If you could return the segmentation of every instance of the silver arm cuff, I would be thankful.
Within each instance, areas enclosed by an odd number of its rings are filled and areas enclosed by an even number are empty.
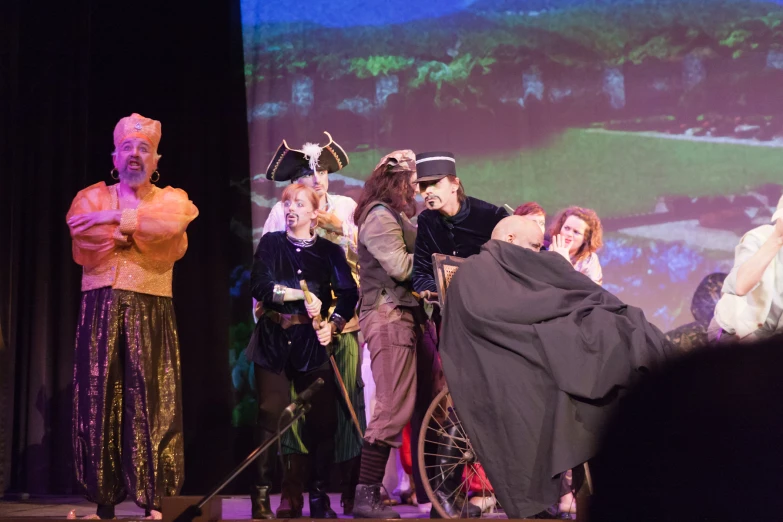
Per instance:
[[[276,284],[273,290],[273,303],[281,305],[285,302],[284,301],[285,293],[287,289],[285,286]]]

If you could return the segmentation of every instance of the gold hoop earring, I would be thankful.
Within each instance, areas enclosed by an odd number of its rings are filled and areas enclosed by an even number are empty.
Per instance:
[[[150,179],[151,184],[152,183],[156,183],[160,178],[160,174],[158,170],[157,170],[155,171],[154,171]],[[153,178],[157,173],[157,177],[153,179]]]
[[[115,180],[118,180],[119,178],[119,174],[116,168],[113,168],[110,172],[110,177]],[[116,176],[115,174],[116,172]]]

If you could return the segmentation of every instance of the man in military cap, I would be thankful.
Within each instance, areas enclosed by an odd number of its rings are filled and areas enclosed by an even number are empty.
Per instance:
[[[417,183],[425,202],[425,209],[418,216],[418,229],[415,248],[413,272],[413,288],[427,301],[437,296],[432,257],[433,252],[465,258],[477,254],[485,243],[489,240],[496,225],[509,215],[505,209],[466,195],[461,182],[457,176],[455,156],[449,152],[429,152],[416,154]],[[448,494],[442,491],[456,491],[462,478],[448,465],[460,452],[453,432],[437,446],[437,464],[442,466],[444,488],[435,492],[443,508],[453,516],[480,516],[480,510],[468,503],[459,495],[455,498],[448,498]],[[439,323],[439,314],[435,313],[433,323]]]
[[[449,152],[429,152],[416,154],[417,182],[427,208],[419,214],[413,273],[413,286],[415,291],[426,298],[431,298],[436,291],[436,287],[432,262],[432,253],[438,253],[465,258],[478,253],[482,245],[490,239],[493,230],[500,220],[509,215],[505,209],[466,195],[461,182],[457,176],[455,156]]]

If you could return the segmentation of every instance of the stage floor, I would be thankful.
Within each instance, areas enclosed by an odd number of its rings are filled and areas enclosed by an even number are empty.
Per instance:
[[[39,518],[54,518],[65,519],[69,511],[75,510],[78,517],[93,514],[96,506],[79,497],[33,497],[28,500],[20,500],[10,501],[0,500],[0,519]],[[250,502],[248,496],[232,496],[222,498],[222,520],[245,520],[250,519]],[[116,506],[115,513],[118,518],[128,518],[137,519],[143,517],[143,510],[130,501],[126,501]],[[429,518],[429,512],[423,513],[419,512],[418,507],[405,505],[394,506],[404,519],[417,518]],[[330,494],[331,503],[340,518],[353,518],[342,514],[339,494]],[[272,509],[276,510],[280,500],[280,495],[272,495],[271,501]],[[303,517],[309,517],[309,510],[306,494]]]

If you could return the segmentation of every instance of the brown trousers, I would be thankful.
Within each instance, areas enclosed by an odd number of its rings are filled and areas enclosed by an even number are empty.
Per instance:
[[[431,401],[445,384],[437,351],[437,342],[434,327],[426,321],[423,313],[419,310],[386,303],[360,316],[360,325],[370,352],[372,373],[376,388],[376,404],[365,434],[365,440],[371,443],[378,441],[393,447],[399,447],[401,443],[401,431],[414,415],[414,410],[422,415]]]

